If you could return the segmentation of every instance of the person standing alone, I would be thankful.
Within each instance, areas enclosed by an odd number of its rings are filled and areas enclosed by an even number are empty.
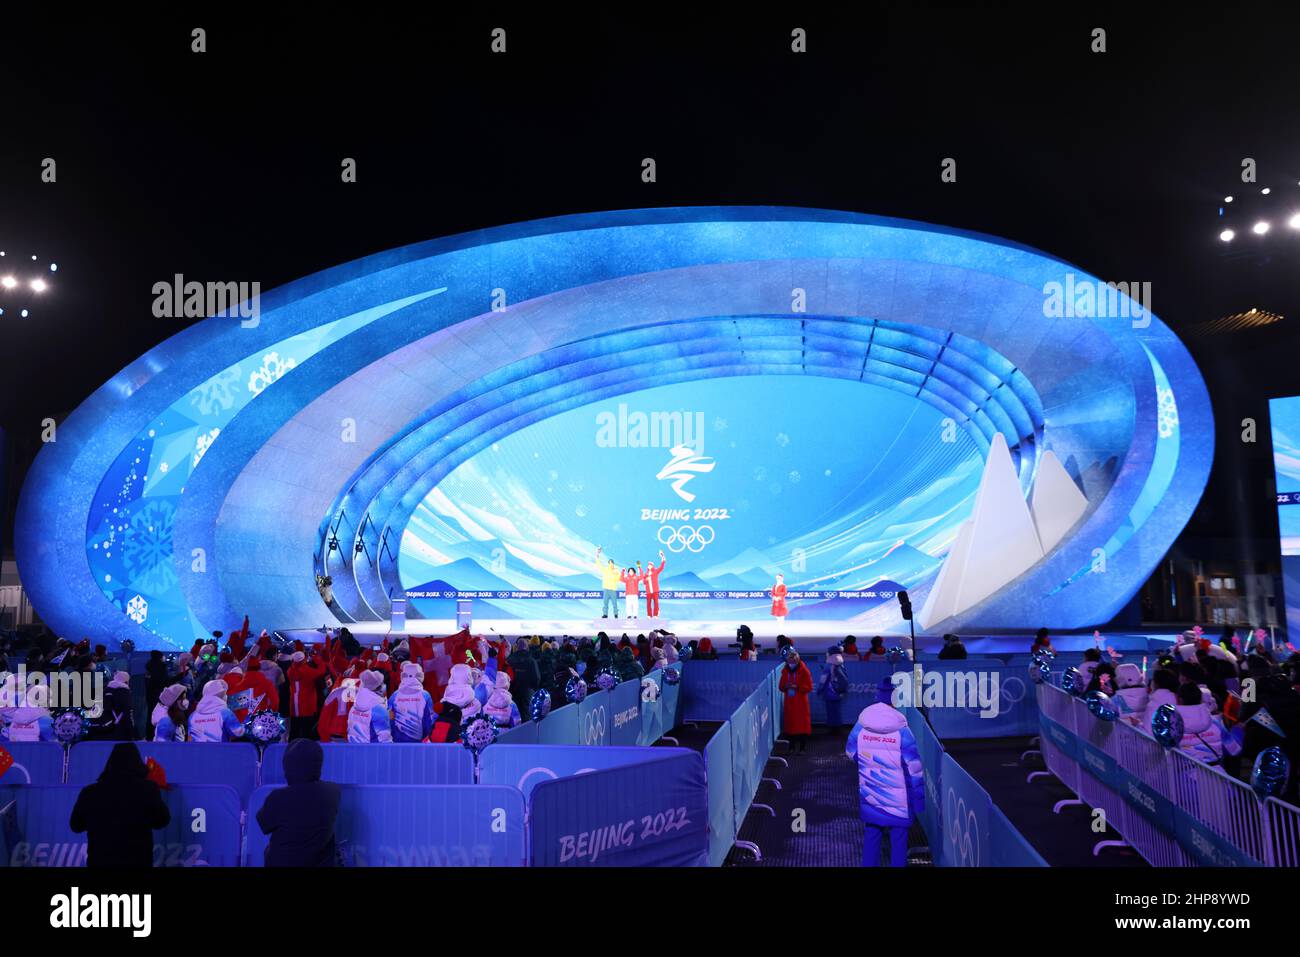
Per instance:
[[[890,844],[890,866],[903,867],[907,862],[908,832],[913,821],[924,809],[923,773],[917,745],[905,718],[891,703],[894,690],[892,679],[885,677],[878,688],[878,701],[861,712],[846,741],[846,755],[857,763],[861,821],[864,826],[863,867],[874,867],[880,864],[883,837],[888,832]]]

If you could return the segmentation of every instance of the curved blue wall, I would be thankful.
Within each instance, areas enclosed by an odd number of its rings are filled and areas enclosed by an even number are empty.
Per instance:
[[[207,319],[159,345],[99,389],[64,424],[36,461],[22,493],[15,535],[21,575],[41,616],[61,634],[176,648],[215,628],[229,629],[247,610],[269,627],[311,627],[334,618],[318,597],[313,580],[326,531],[343,515],[340,537],[349,549],[364,514],[374,523],[360,532],[372,554],[383,530],[398,539],[411,513],[440,477],[495,437],[641,381],[774,373],[851,378],[912,393],[953,417],[984,450],[995,433],[1005,435],[1026,489],[1042,450],[1051,449],[1085,488],[1090,510],[1065,542],[1018,579],[965,614],[964,621],[986,627],[1081,627],[1108,619],[1133,595],[1183,527],[1204,486],[1212,454],[1212,424],[1206,388],[1184,347],[1157,318],[1044,316],[1046,284],[1096,280],[1042,253],[992,238],[909,222],[830,211],[766,208],[616,211],[519,224],[395,250],[326,271],[265,295],[255,329],[227,319]],[[396,571],[361,560],[335,584],[346,618],[383,617]],[[804,290],[806,312],[792,312],[793,289]],[[1091,573],[1097,548],[1106,552],[1106,572]]]

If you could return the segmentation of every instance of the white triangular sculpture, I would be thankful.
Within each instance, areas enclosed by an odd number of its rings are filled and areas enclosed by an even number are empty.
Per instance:
[[[996,433],[992,440],[971,517],[962,525],[917,618],[924,629],[969,609],[1024,573],[1053,548],[1086,511],[1087,501],[1049,450],[1040,463],[1032,493],[1033,511],[1021,492],[1019,481],[1004,435]]]
[[[1039,463],[1031,496],[1031,511],[1039,536],[1044,555],[1048,554],[1087,511],[1087,500],[1051,450],[1047,450]]]
[[[960,577],[965,566],[974,522],[970,518],[961,524],[955,539],[918,616],[922,626],[945,619],[955,613],[959,588],[954,584],[950,586],[949,581],[956,582]]]

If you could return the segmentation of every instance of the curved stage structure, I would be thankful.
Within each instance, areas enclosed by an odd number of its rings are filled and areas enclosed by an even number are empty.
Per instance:
[[[41,617],[60,634],[175,649],[253,613],[257,623],[285,629],[386,619],[403,585],[401,541],[422,505],[459,466],[528,427],[642,388],[760,376],[812,376],[883,388],[929,408],[985,460],[982,474],[943,540],[930,539],[927,575],[891,583],[916,590],[927,629],[1075,628],[1103,623],[1124,607],[1180,532],[1204,489],[1213,451],[1211,410],[1204,384],[1188,353],[1170,330],[1120,293],[1121,314],[1044,309],[1047,290],[1097,287],[1097,279],[1039,252],[994,238],[911,222],[831,211],[776,208],[690,208],[599,213],[511,225],[398,249],[328,270],[264,295],[255,327],[225,318],[206,319],[159,345],[105,384],[73,413],[37,458],[23,489],[15,533],[20,572]],[[325,569],[333,576],[335,604],[325,607],[314,576]]]

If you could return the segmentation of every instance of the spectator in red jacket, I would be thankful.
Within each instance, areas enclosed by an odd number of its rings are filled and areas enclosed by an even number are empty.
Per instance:
[[[290,718],[290,739],[310,736],[319,712],[318,683],[326,672],[325,663],[314,653],[309,657],[304,651],[294,651],[288,674]]]
[[[276,689],[260,669],[260,661],[255,657],[249,660],[246,672],[237,664],[223,676],[228,686],[227,704],[239,722],[244,722],[250,714],[263,710],[278,710],[279,700]]]
[[[783,721],[783,732],[791,740],[791,753],[806,751],[811,732],[811,716],[809,696],[813,689],[811,673],[793,647],[787,654],[785,666],[781,669],[779,689],[784,694]]]

